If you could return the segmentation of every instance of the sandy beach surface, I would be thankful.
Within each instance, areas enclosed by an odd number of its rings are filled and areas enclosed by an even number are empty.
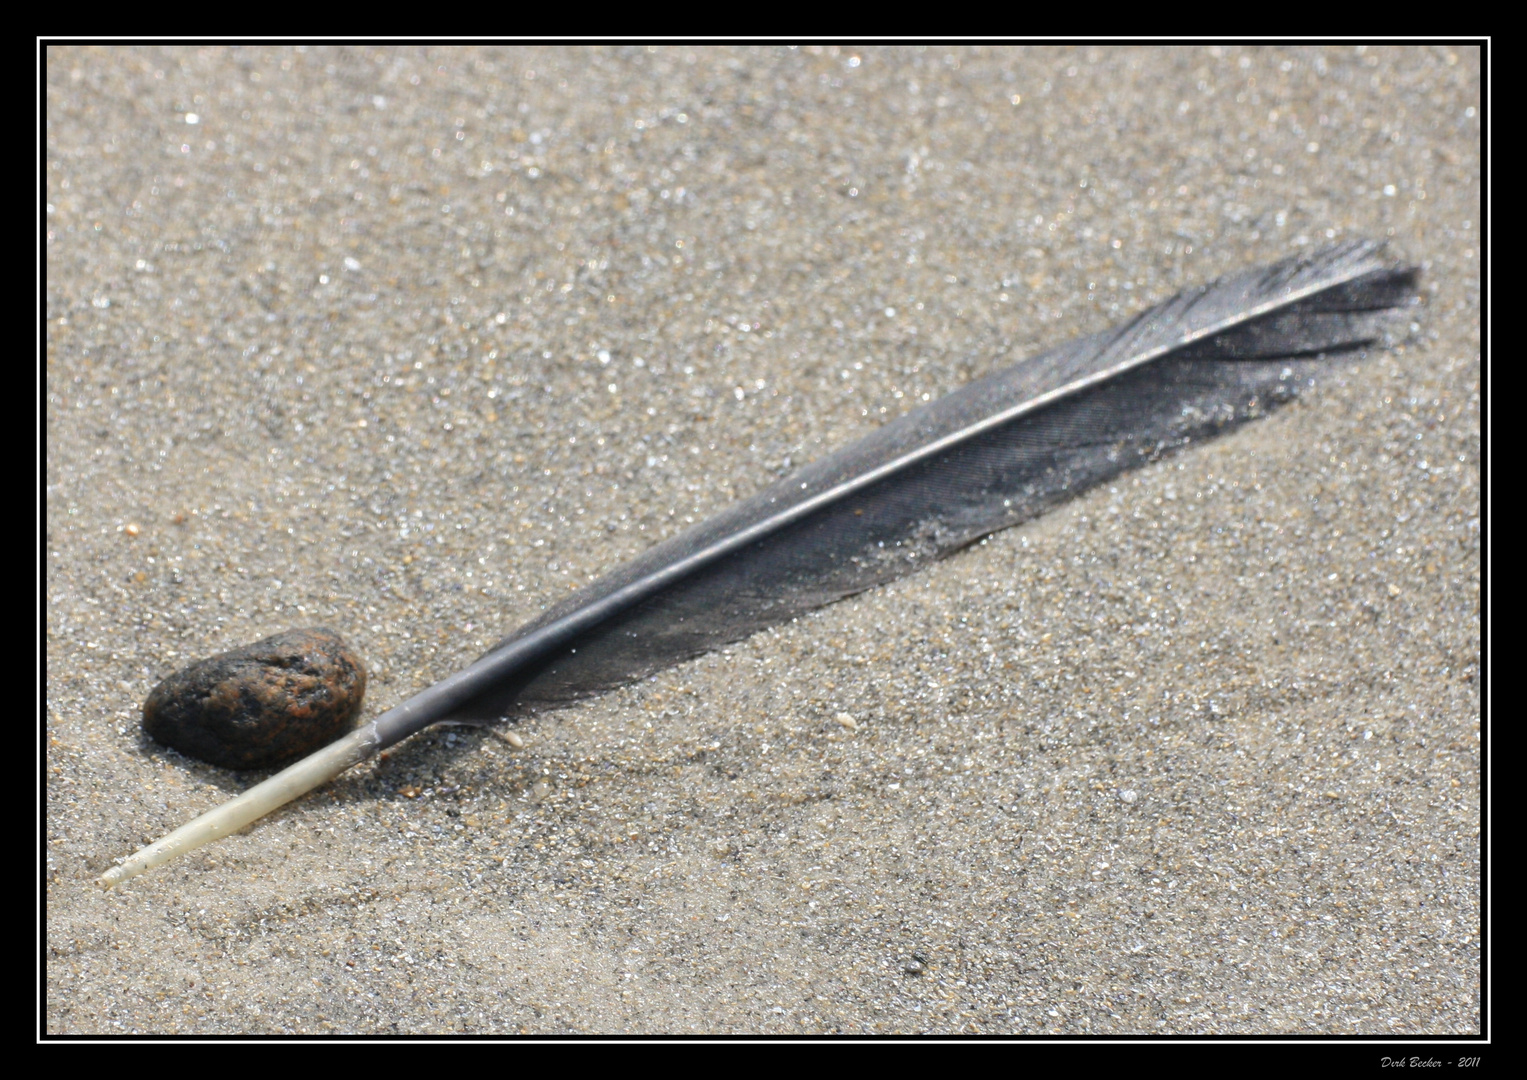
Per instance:
[[[45,73],[46,436],[43,1032],[50,1034],[1366,1034],[1416,1037],[1481,1030],[1480,438],[1481,56],[1469,48],[332,48],[50,49]],[[1379,238],[1424,271],[1425,300],[1399,349],[1335,361],[1302,400],[1229,435],[1176,453],[928,569],[627,688],[499,734],[463,728],[429,731],[245,831],[108,893],[94,879],[125,854],[261,779],[200,764],[145,739],[139,709],[156,681],[191,660],[295,626],[335,628],[370,666],[369,716],[452,672],[570,589],[921,401],[1221,274],[1352,235]]]

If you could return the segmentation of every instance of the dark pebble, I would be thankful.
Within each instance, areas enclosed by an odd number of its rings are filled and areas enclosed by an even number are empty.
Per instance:
[[[359,657],[331,629],[315,628],[289,631],[201,660],[167,677],[151,693],[144,706],[144,728],[152,738],[187,755],[228,769],[252,769],[279,766],[322,747],[351,730],[360,713],[367,675]]]

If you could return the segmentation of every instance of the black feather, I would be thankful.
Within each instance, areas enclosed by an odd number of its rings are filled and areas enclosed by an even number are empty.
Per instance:
[[[669,540],[566,599],[492,648],[482,659],[373,721],[377,749],[441,720],[486,722],[560,705],[613,688],[826,604],[914,571],[995,530],[1026,521],[1063,499],[1171,449],[1257,416],[1293,395],[1324,354],[1378,341],[1384,316],[1414,299],[1418,271],[1384,266],[1378,244],[1343,243],[1187,291],[1106,332],[1082,338],[988,376],[907,415]]]
[[[1077,340],[971,384],[894,422],[653,549],[547,611],[466,668],[143,849],[101,877],[108,887],[232,831],[434,722],[484,722],[560,705],[614,687],[827,603],[904,575],[988,533],[1030,519],[1063,498],[1182,444],[1253,417],[1291,396],[1324,354],[1378,341],[1384,316],[1414,299],[1417,271],[1383,266],[1376,245],[1353,241],[1185,292],[1110,331]]]

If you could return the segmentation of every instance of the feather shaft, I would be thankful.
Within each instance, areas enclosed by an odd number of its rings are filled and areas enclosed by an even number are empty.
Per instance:
[[[561,705],[620,685],[815,608],[913,571],[995,530],[1029,520],[1057,502],[1174,447],[1254,417],[1291,396],[1323,354],[1379,341],[1385,315],[1413,300],[1418,272],[1383,265],[1379,245],[1355,240],[1185,291],[1109,331],[1080,338],[984,378],[904,416],[665,542],[569,597],[499,643],[476,662],[374,719],[348,738],[356,756],[338,771],[439,721],[488,722]],[[226,835],[192,823],[104,876],[106,886],[142,872],[185,847],[156,851],[174,838]],[[230,813],[218,821],[251,820],[268,811],[273,782],[305,765],[306,759],[197,821],[260,793],[258,814]]]

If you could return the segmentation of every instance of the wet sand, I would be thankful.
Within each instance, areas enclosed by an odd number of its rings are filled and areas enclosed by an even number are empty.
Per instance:
[[[327,49],[53,50],[47,66],[45,1031],[51,1034],[698,1033],[1464,1034],[1480,1030],[1480,77],[1477,51],[1442,49]],[[334,627],[367,659],[373,713],[457,669],[569,589],[914,404],[1211,277],[1346,235],[1383,238],[1424,269],[1426,302],[1400,349],[1337,361],[1301,401],[1223,438],[1175,454],[906,579],[517,730],[523,745],[469,728],[428,732],[263,823],[108,894],[93,882],[115,860],[252,782],[147,742],[138,713],[153,684],[188,661],[295,626]]]

